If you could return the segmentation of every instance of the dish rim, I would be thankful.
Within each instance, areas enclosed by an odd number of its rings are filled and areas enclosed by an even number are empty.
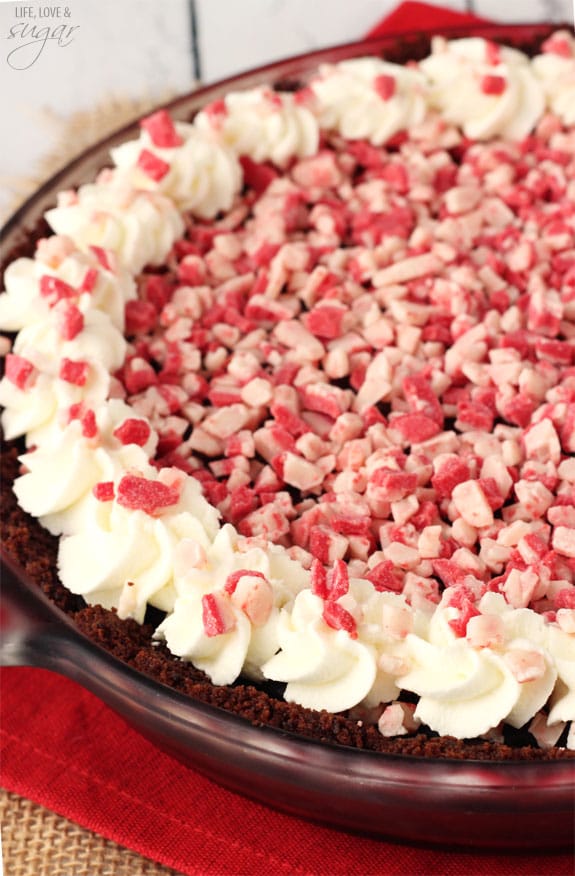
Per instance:
[[[127,678],[127,684],[144,690],[149,695],[143,699],[150,711],[185,728],[197,727],[194,714],[237,729],[243,735],[253,735],[263,741],[261,747],[250,740],[241,742],[254,750],[270,753],[268,742],[275,738],[279,749],[283,744],[328,753],[319,759],[340,757],[357,767],[364,758],[367,772],[378,762],[398,766],[410,765],[422,774],[414,780],[420,789],[433,786],[432,775],[428,781],[419,781],[423,774],[454,769],[461,774],[487,771],[493,780],[493,788],[506,784],[512,772],[516,784],[521,777],[521,790],[540,790],[541,771],[557,773],[552,784],[553,788],[575,790],[575,759],[568,757],[546,760],[507,759],[503,760],[486,760],[475,758],[432,757],[383,752],[326,742],[275,726],[254,724],[244,717],[215,704],[208,703],[175,689],[125,662],[80,630],[70,616],[53,602],[0,544],[0,565],[4,580],[0,593],[0,608],[8,609],[4,616],[12,611],[26,615],[21,642],[23,659],[16,653],[14,662],[7,662],[5,653],[0,646],[0,666],[28,665],[54,670],[92,690],[84,665],[69,663],[70,652],[78,649],[93,668],[96,660],[98,672],[93,677],[98,680],[109,671],[120,679]],[[462,777],[455,777],[446,785],[459,786]],[[41,651],[48,645],[49,654],[46,659]],[[286,752],[275,752],[283,758]],[[19,589],[18,594],[13,590],[15,584]],[[150,700],[155,700],[153,709]]]
[[[349,57],[358,57],[364,52],[381,54],[385,48],[404,40],[426,40],[429,44],[433,36],[444,36],[448,39],[480,36],[491,37],[502,42],[507,39],[522,40],[538,37],[543,38],[549,32],[565,28],[575,33],[575,24],[556,22],[528,22],[506,23],[487,22],[480,24],[466,24],[441,27],[426,32],[410,29],[379,36],[341,43],[288,56],[228,76],[156,104],[148,112],[165,109],[181,120],[178,113],[185,110],[188,114],[185,118],[190,119],[210,98],[229,91],[232,85],[247,89],[251,82],[269,80],[271,74],[276,74],[272,82],[274,86],[289,76],[308,72],[320,63],[340,60]],[[55,188],[61,179],[65,178],[109,146],[124,139],[137,129],[140,119],[147,113],[139,114],[96,141],[53,173],[11,213],[0,228],[0,247],[6,237],[18,231],[21,221],[43,196]],[[0,267],[4,268],[4,257],[0,256]]]
[[[54,626],[65,629],[85,652],[95,654],[103,664],[109,664],[121,675],[125,674],[152,694],[160,694],[175,704],[178,721],[182,720],[182,709],[193,709],[204,715],[215,715],[237,727],[247,728],[265,741],[272,730],[272,737],[319,752],[359,761],[366,756],[370,768],[377,763],[414,764],[423,772],[439,768],[454,770],[459,774],[480,768],[496,777],[498,773],[509,774],[520,769],[523,777],[534,772],[533,784],[523,789],[538,788],[542,770],[565,774],[565,781],[558,782],[561,789],[575,788],[572,758],[562,758],[555,760],[492,760],[443,758],[379,752],[331,743],[327,744],[306,736],[268,725],[254,727],[247,719],[217,706],[197,700],[147,675],[124,662],[80,631],[72,619],[49,599],[12,558],[8,558],[2,546],[1,562],[43,606],[52,612]],[[431,40],[431,33],[407,30],[397,33],[338,44],[288,57],[235,74],[158,104],[155,109],[166,109],[179,118],[190,118],[203,104],[234,88],[246,88],[266,80],[275,85],[292,76],[304,76],[321,62],[331,62],[368,53],[381,54],[388,47],[404,40]],[[8,219],[0,231],[0,240],[6,253],[1,260],[4,268],[9,250],[15,247],[15,238],[22,233],[29,237],[33,230],[26,227],[26,220],[48,196],[55,197],[61,182],[80,172],[90,173],[94,159],[104,168],[111,145],[124,140],[137,130],[140,115],[98,140],[58,170],[36,189]],[[434,28],[433,33],[451,39],[469,36],[485,36],[505,42],[540,38],[557,29],[572,29],[570,25],[548,22],[510,24],[492,23]]]

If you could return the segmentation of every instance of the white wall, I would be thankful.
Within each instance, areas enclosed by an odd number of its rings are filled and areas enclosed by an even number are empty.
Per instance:
[[[334,44],[348,42],[361,38],[390,10],[398,4],[393,0],[238,0],[195,0],[198,18],[198,28],[203,77],[207,83],[239,71],[260,65],[273,60]],[[465,9],[465,0],[447,0],[443,5],[460,10]]]
[[[70,0],[26,0],[15,2],[0,2],[0,98],[2,141],[0,152],[0,180],[8,189],[10,180],[29,174],[41,155],[50,150],[54,130],[40,119],[40,110],[46,108],[65,117],[77,110],[84,110],[111,95],[133,97],[148,95],[160,97],[168,90],[177,92],[189,89],[192,82],[188,0]],[[41,43],[30,45],[31,37],[26,35],[34,25],[39,30],[49,27],[52,33],[61,34],[56,28],[75,27],[68,45],[58,45],[58,39],[49,39],[38,56]],[[61,17],[39,18],[41,9],[60,9]],[[37,18],[20,17],[29,8]],[[5,192],[0,207],[8,202],[9,195]]]
[[[477,13],[485,17],[504,22],[559,21],[564,23],[573,21],[573,11],[574,7],[573,0],[472,0]]]
[[[242,70],[293,54],[361,38],[379,19],[399,4],[395,0],[195,0],[198,22],[199,45],[204,81],[210,82]],[[486,18],[501,21],[572,20],[573,0],[429,0],[434,4],[462,11],[471,10]]]
[[[0,182],[5,184],[29,173],[53,143],[53,130],[39,119],[43,107],[64,117],[111,97],[162,97],[168,92],[188,91],[193,81],[193,44],[189,10],[196,8],[197,45],[204,81],[208,82],[285,56],[360,38],[397,4],[396,0],[67,0],[0,0],[0,101],[2,141],[0,152]],[[572,18],[572,0],[443,0],[445,5],[455,9],[474,8],[477,13],[500,21],[565,20]],[[49,40],[33,64],[28,64],[38,52],[39,45],[25,47],[29,39],[18,36],[24,26],[33,27],[75,27],[69,45],[58,45],[58,39]],[[40,10],[60,9],[61,18],[39,19]],[[21,18],[26,8],[36,14],[36,19]],[[19,49],[9,66],[7,55],[15,48]],[[8,201],[0,193],[0,213]]]

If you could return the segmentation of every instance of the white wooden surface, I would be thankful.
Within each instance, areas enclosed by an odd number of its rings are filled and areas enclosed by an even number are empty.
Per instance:
[[[209,82],[282,57],[360,38],[383,16],[399,4],[394,0],[195,0],[198,22],[199,47],[204,81]],[[569,21],[573,20],[573,0],[442,0],[430,0],[435,4],[462,11],[468,9],[488,19],[509,22],[548,20]]]
[[[541,20],[550,21],[573,22],[573,0],[506,0],[473,0],[473,5],[478,14],[491,19],[504,22],[537,21]]]
[[[0,0],[0,108],[2,112],[2,147],[0,151],[0,183],[29,174],[40,157],[50,150],[52,130],[38,121],[44,107],[65,117],[78,110],[85,110],[110,95],[131,97],[162,96],[167,90],[182,91],[190,89],[194,74],[191,8],[195,8],[197,53],[204,81],[209,82],[264,63],[312,49],[360,38],[397,4],[397,0],[67,0]],[[572,20],[573,0],[442,0],[445,6],[460,10],[472,8],[485,17],[503,21]],[[20,30],[10,39],[11,28],[38,26],[76,26],[69,45],[59,46],[57,39],[48,40],[37,60],[26,69],[13,69],[6,58],[11,50],[19,47],[15,66],[23,67],[39,48],[27,47]],[[69,10],[68,18],[22,19],[22,10],[53,9]],[[0,212],[7,200],[0,192]]]
[[[361,38],[387,13],[399,4],[395,0],[195,0],[198,19],[199,43],[203,77],[207,83],[228,75],[284,57],[327,46],[351,41]],[[465,10],[467,0],[444,0],[442,5],[458,10]]]
[[[188,0],[67,0],[24,0],[0,3],[0,103],[2,115],[2,146],[0,150],[0,179],[2,191],[11,179],[27,175],[41,156],[50,150],[53,128],[40,121],[41,109],[47,108],[65,117],[78,110],[84,110],[111,95],[134,97],[148,94],[160,97],[168,90],[184,91],[190,88],[192,75]],[[18,50],[9,60],[19,68],[29,64],[38,52],[39,46],[27,46],[31,37],[21,35],[24,26],[53,29],[63,25],[76,27],[69,45],[58,45],[58,39],[49,39],[37,59],[26,69],[13,69],[8,60],[9,53]],[[67,8],[71,16],[38,18],[40,11],[46,8],[59,9],[63,16]],[[25,8],[37,13],[35,19],[20,17]],[[0,196],[0,210],[8,201],[9,195],[4,190]]]

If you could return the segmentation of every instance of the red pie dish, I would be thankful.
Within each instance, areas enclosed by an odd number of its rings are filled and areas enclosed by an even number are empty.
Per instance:
[[[429,58],[429,38],[411,34],[331,49],[268,66],[182,97],[148,117],[91,148],[41,188],[10,221],[3,232],[3,265],[39,262],[37,292],[56,328],[45,338],[30,314],[6,359],[3,467],[3,663],[49,667],[83,684],[161,748],[225,786],[291,813],[353,831],[423,843],[514,849],[561,848],[572,842],[575,791],[569,685],[575,607],[573,270],[572,125],[548,109],[522,62],[501,54],[501,46],[570,59],[570,37],[544,26],[485,27],[445,34],[451,40],[473,36],[465,52],[487,51],[488,70],[472,80],[483,102],[475,115],[451,104],[442,66],[378,67]],[[256,125],[236,129],[232,94],[262,87],[270,109],[288,106],[299,140],[289,133],[263,146]],[[93,230],[102,219],[89,184],[108,163],[111,150],[117,169],[104,171],[99,184],[122,172],[144,188],[110,199],[118,250],[78,229],[85,208]],[[166,553],[150,554],[154,573],[127,570],[117,590],[108,584],[131,542],[135,514],[174,558],[175,574],[161,577]],[[61,401],[41,423],[11,397],[44,384],[56,335],[63,344],[56,375]],[[423,116],[419,71],[427,69],[446,118]],[[365,110],[354,93],[341,105],[347,70],[371,82]],[[75,250],[66,235],[79,235],[81,278],[63,280],[57,270]],[[205,175],[189,180],[172,155],[190,146]],[[145,243],[122,216],[155,210]],[[79,440],[46,458],[55,428]],[[99,275],[113,273],[126,293],[119,305]],[[114,313],[115,325],[84,308],[90,296]],[[114,411],[103,416],[94,400],[103,384]],[[204,136],[225,138],[223,151],[204,152]],[[319,138],[309,121],[320,101],[325,101]],[[44,459],[64,474],[53,488],[44,473]],[[298,668],[302,647],[318,655],[313,667]],[[147,536],[134,540],[133,557],[151,552]],[[74,344],[89,333],[92,353],[83,358]],[[491,105],[524,95],[511,114]],[[232,658],[220,659],[220,642],[232,642]],[[179,512],[190,495],[195,521]],[[228,669],[247,636],[238,671]],[[75,501],[53,499],[63,484]],[[518,118],[530,131],[512,140]],[[378,104],[398,106],[391,121]],[[105,444],[113,454],[88,455]],[[461,113],[457,132],[449,112]],[[219,585],[207,587],[206,568]]]

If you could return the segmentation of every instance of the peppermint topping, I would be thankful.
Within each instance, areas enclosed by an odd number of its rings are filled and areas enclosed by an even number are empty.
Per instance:
[[[234,583],[230,583],[230,579],[234,580],[232,575],[228,577],[224,590],[231,595],[232,603],[243,612],[254,626],[261,627],[267,622],[273,609],[274,593],[272,586],[263,574],[258,572],[243,572]]]
[[[103,502],[111,502],[115,497],[114,482],[110,481],[108,482],[99,482],[94,485],[92,492],[97,500]]]
[[[236,620],[232,609],[228,599],[224,593],[213,593],[202,596],[202,620],[205,633],[208,637],[213,637],[225,634],[234,630],[236,626]]]
[[[321,563],[317,558],[313,558],[311,566],[311,580],[310,585],[313,593],[323,599],[327,599],[329,596],[329,590],[327,580],[327,571],[323,563]]]
[[[329,601],[325,603],[322,616],[326,624],[334,630],[343,630],[348,633],[352,639],[356,639],[358,634],[356,621],[350,612],[345,609],[340,603],[333,601]]]
[[[137,165],[148,177],[158,183],[170,170],[170,165],[154,153],[147,149],[143,149],[138,158]]]
[[[98,281],[99,273],[96,268],[90,268],[85,272],[84,278],[80,287],[78,291],[80,292],[92,293]]]
[[[479,616],[480,613],[476,607],[473,593],[468,593],[465,587],[460,588],[455,588],[456,592],[450,599],[448,604],[457,609],[457,617],[447,621],[456,636],[463,637],[466,635],[469,621],[474,617]]]
[[[212,121],[217,122],[217,120],[227,114],[227,107],[224,99],[218,99],[206,105],[203,110]]]
[[[156,326],[158,315],[156,308],[152,302],[139,300],[132,300],[127,302],[125,307],[126,329],[126,333],[129,335],[141,333],[152,330]]]
[[[152,516],[162,513],[165,509],[177,504],[180,498],[180,491],[176,487],[167,485],[158,480],[156,481],[135,475],[124,475],[117,486],[117,502],[122,506],[131,510],[140,510]]]
[[[404,735],[416,731],[420,725],[420,721],[414,717],[415,706],[411,703],[395,702],[385,708],[378,720],[377,725],[380,733],[385,737],[394,737]]]
[[[231,595],[234,593],[241,578],[246,577],[254,577],[266,580],[262,572],[246,569],[241,569],[228,575],[224,587],[225,592]]]
[[[384,74],[377,76],[374,80],[374,87],[378,95],[385,101],[390,100],[395,95],[396,89],[396,79],[392,76]]]
[[[114,430],[113,434],[123,445],[134,444],[144,447],[151,435],[151,428],[146,420],[138,418],[128,418]]]
[[[88,409],[81,418],[82,432],[83,436],[90,439],[96,437],[98,433],[98,429],[94,410]]]
[[[70,341],[74,339],[77,335],[81,333],[84,327],[84,317],[82,313],[76,305],[68,302],[60,311],[60,332],[63,340]]]
[[[59,376],[61,379],[77,386],[84,386],[88,378],[89,366],[87,362],[80,360],[74,360],[64,357],[61,361]]]
[[[507,86],[507,83],[504,77],[492,74],[486,74],[481,79],[480,87],[482,92],[487,95],[499,96],[504,92]]]
[[[5,360],[5,377],[21,390],[25,390],[30,384],[35,371],[34,364],[24,357],[11,353],[7,353]]]
[[[490,40],[485,40],[485,59],[487,64],[494,65],[498,65],[501,61],[501,49],[499,45]]]
[[[40,279],[39,284],[40,294],[44,297],[49,298],[52,306],[60,300],[77,296],[77,291],[58,277],[50,275],[43,275]]]
[[[108,272],[113,272],[114,268],[112,266],[112,254],[104,248],[91,244],[90,249],[96,257],[101,267]]]
[[[568,59],[572,59],[575,55],[572,45],[567,36],[559,33],[553,35],[543,42],[542,47],[542,52],[547,53],[554,54],[560,57]]]
[[[278,178],[279,174],[272,164],[253,161],[249,156],[241,156],[240,163],[242,167],[244,180],[245,184],[251,187],[257,194],[261,194],[266,190],[273,180]]]
[[[160,110],[143,119],[140,123],[141,127],[148,133],[153,144],[159,148],[174,148],[182,144],[182,138],[178,135],[173,122],[169,114],[166,110]]]
[[[85,406],[83,402],[78,402],[80,403],[75,403],[70,406],[68,412],[68,422],[72,422],[72,421],[77,419],[81,419],[84,414],[86,410]]]
[[[349,575],[347,565],[341,560],[336,560],[327,577],[327,587],[330,600],[336,600],[345,595],[349,589]]]
[[[555,596],[555,607],[557,610],[562,609],[575,609],[575,588],[562,588]]]

